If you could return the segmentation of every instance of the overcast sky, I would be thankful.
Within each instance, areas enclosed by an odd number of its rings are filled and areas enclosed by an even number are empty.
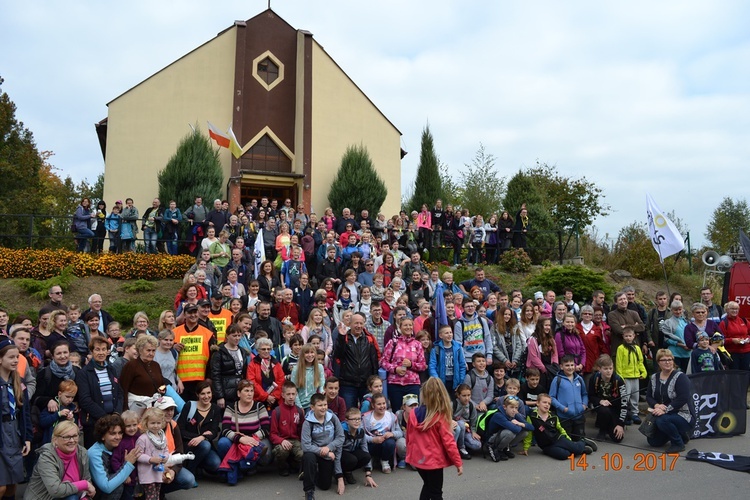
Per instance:
[[[406,189],[415,177],[422,128],[429,120],[439,158],[457,171],[470,162],[481,141],[497,159],[496,166],[505,177],[538,161],[555,164],[563,175],[584,176],[601,187],[614,213],[596,222],[600,235],[616,236],[620,228],[635,220],[645,221],[645,194],[649,191],[664,211],[674,210],[690,229],[694,247],[703,244],[706,224],[722,197],[748,198],[750,141],[750,3],[745,1],[510,1],[477,2],[438,0],[422,1],[274,0],[271,7],[295,28],[308,30],[402,133],[402,147],[410,153],[402,161],[402,186]],[[107,116],[106,103],[239,20],[249,19],[267,8],[266,0],[223,1],[15,2],[0,0],[0,75],[6,80],[2,88],[18,106],[17,115],[33,132],[40,150],[54,150],[53,162],[66,176],[93,181],[104,167],[93,124]]]

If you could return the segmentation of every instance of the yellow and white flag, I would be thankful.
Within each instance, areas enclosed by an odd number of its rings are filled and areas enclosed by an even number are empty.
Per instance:
[[[242,156],[243,152],[241,147],[230,125],[228,132],[230,140],[229,149],[234,156],[238,159]]]

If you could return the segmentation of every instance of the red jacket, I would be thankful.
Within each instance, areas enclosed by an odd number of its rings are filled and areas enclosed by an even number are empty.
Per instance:
[[[590,373],[594,371],[594,365],[601,354],[609,354],[609,347],[605,344],[601,326],[593,325],[588,334],[585,334],[581,323],[577,323],[576,328],[584,344],[586,351],[586,363],[583,369],[583,373]]]
[[[719,329],[725,338],[724,345],[727,350],[731,353],[738,353],[742,354],[750,352],[750,343],[740,344],[734,342],[734,339],[747,339],[750,332],[747,321],[739,316],[733,318],[727,317],[719,322]]]
[[[279,445],[285,440],[301,440],[301,431],[304,419],[304,414],[302,409],[295,405],[288,406],[282,402],[271,413],[271,422],[269,440],[274,445]]]
[[[422,430],[422,423],[426,413],[426,407],[420,406],[411,412],[407,424],[407,431],[406,435],[407,447],[406,461],[415,468],[429,470],[441,469],[453,465],[457,467],[462,466],[462,461],[455,441],[449,423],[444,420],[431,426],[427,431]]]
[[[265,403],[268,399],[269,393],[263,388],[262,381],[261,360],[261,356],[255,356],[248,365],[247,374],[247,379],[254,382],[254,399]],[[281,364],[275,359],[271,357],[271,374],[276,386],[269,394],[275,397],[277,402],[281,402],[281,387],[285,379],[285,375]]]

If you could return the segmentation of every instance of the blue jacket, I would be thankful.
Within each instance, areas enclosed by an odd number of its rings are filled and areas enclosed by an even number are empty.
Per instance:
[[[565,420],[571,417],[575,417],[582,415],[588,405],[588,396],[584,381],[580,375],[574,374],[572,381],[566,377],[562,370],[561,370],[551,383],[550,394],[552,400],[552,404],[561,420]],[[568,409],[567,413],[565,410],[566,406]]]
[[[446,380],[446,349],[442,341],[436,343],[430,353],[428,365],[429,375],[441,379],[445,384]],[[454,368],[453,381],[453,386],[448,390],[454,390],[463,382],[466,375],[466,363],[462,347],[457,341],[452,341],[453,363]]]
[[[504,407],[499,409],[490,419],[490,421],[487,426],[486,435],[489,437],[502,430],[509,430],[516,434],[517,434],[523,430],[532,431],[534,430],[533,426],[525,420],[525,418],[520,412],[517,416],[516,420],[524,424],[523,429],[511,422],[512,419],[507,416]]]
[[[114,491],[123,484],[130,474],[135,469],[134,465],[126,461],[119,471],[110,476],[104,465],[102,455],[105,453],[109,455],[111,460],[112,452],[106,449],[102,442],[97,442],[92,447],[87,450],[89,465],[92,481],[98,491],[108,494]]]

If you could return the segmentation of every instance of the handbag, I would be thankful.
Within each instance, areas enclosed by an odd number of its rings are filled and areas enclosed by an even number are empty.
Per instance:
[[[558,363],[557,363],[551,362],[553,363],[544,363],[546,369],[549,376],[554,377],[559,373],[560,369],[560,367]]]
[[[650,413],[646,415],[638,429],[640,433],[644,435],[646,438],[650,438],[654,436],[656,430],[655,419],[653,414]]]

